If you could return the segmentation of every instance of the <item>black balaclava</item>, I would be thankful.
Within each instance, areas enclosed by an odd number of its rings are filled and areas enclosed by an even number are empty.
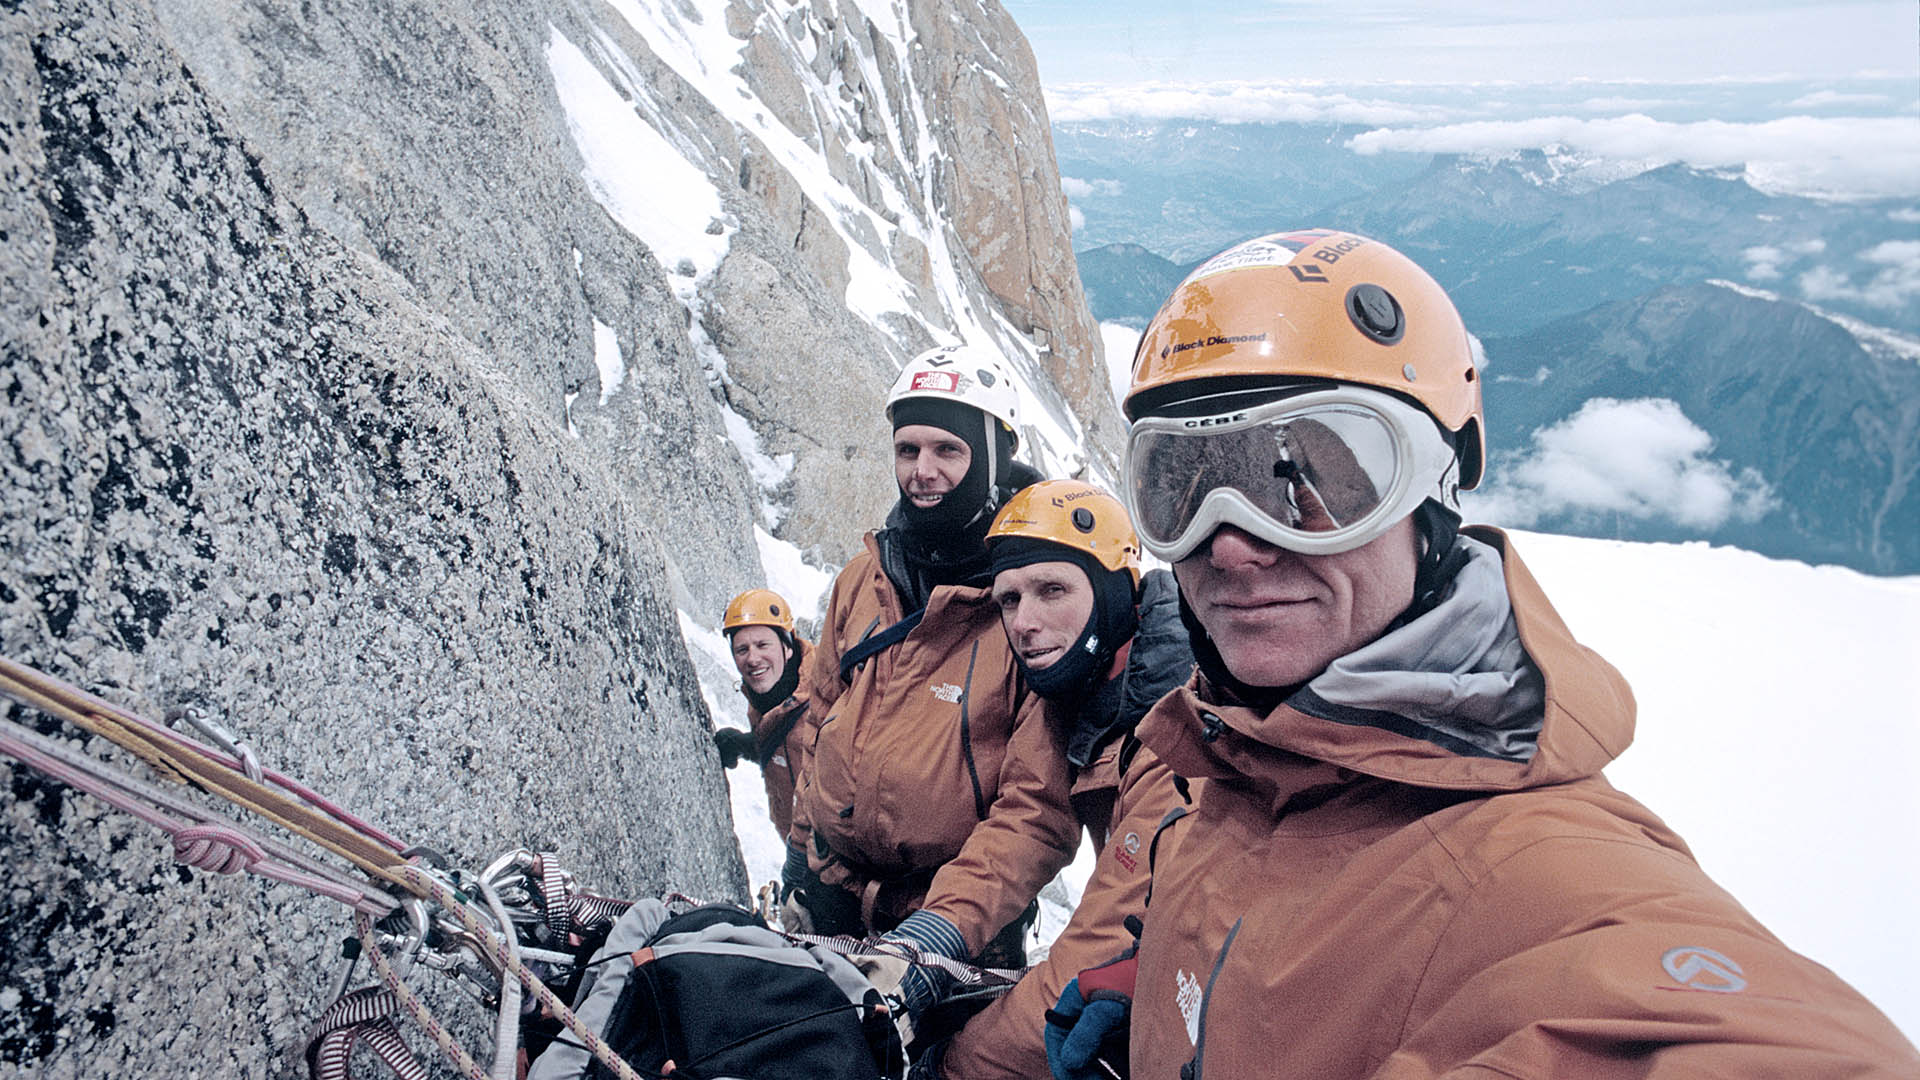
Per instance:
[[[1028,669],[1023,660],[1020,665],[1030,687],[1045,699],[1068,702],[1079,700],[1094,690],[1109,669],[1119,648],[1133,638],[1138,626],[1137,596],[1132,575],[1126,570],[1108,570],[1089,554],[1062,544],[1030,537],[1007,537],[991,541],[992,574],[1036,563],[1062,561],[1077,564],[1087,575],[1095,597],[1089,619],[1078,638],[1055,663],[1041,670]]]
[[[782,627],[770,627],[786,648],[789,654],[780,677],[765,693],[756,693],[742,680],[741,689],[752,708],[763,716],[781,704],[794,693],[797,686],[801,665],[801,653],[793,636]]]
[[[902,488],[899,503],[907,531],[937,541],[963,531],[983,515],[995,501],[993,487],[1005,483],[1012,458],[1012,436],[1005,426],[979,409],[958,401],[933,398],[908,398],[895,403],[890,413],[894,431],[908,425],[925,424],[945,430],[964,441],[972,453],[969,468],[959,483],[935,506],[926,509],[914,506]]]
[[[1460,516],[1434,499],[1425,500],[1412,514],[1417,534],[1422,542],[1422,552],[1417,563],[1413,600],[1387,627],[1383,634],[1406,624],[1433,609],[1443,599],[1456,574],[1470,558],[1456,543]],[[1255,687],[1234,677],[1189,605],[1183,591],[1179,595],[1179,615],[1187,629],[1195,662],[1202,674],[1214,686],[1230,694],[1237,702],[1267,713],[1298,691],[1304,683],[1281,687]],[[1211,542],[1211,537],[1194,551],[1200,555]]]

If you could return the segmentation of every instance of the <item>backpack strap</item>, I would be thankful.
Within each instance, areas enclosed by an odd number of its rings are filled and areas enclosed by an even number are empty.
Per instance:
[[[919,625],[925,614],[925,608],[921,608],[885,629],[866,637],[842,655],[840,662],[840,676],[843,682],[850,684],[853,670],[861,663],[879,652],[900,642]]]

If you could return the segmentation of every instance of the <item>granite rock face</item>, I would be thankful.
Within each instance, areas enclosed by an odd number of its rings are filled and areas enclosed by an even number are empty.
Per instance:
[[[918,349],[962,339],[1005,351],[1023,376],[1051,471],[1111,470],[1117,435],[1078,287],[1030,55],[997,4],[915,4],[909,25],[889,5],[807,0],[289,4],[244,0],[73,0],[0,9],[0,652],[152,716],[191,703],[243,734],[269,765],[469,869],[514,846],[552,849],[596,892],[744,897],[747,888],[707,731],[715,688],[697,681],[680,627],[714,624],[729,595],[763,581],[758,528],[833,568],[892,502],[882,401],[897,368]],[[0,765],[11,791],[0,826],[14,875],[0,907],[0,1075],[294,1076],[347,919],[339,906],[287,887],[179,869],[158,834],[26,770]],[[993,154],[967,140],[989,109]],[[50,720],[10,707],[6,719],[55,732]],[[1011,100],[979,69],[1019,80]]]
[[[104,7],[85,16],[7,16],[4,71],[6,323],[0,377],[5,514],[0,516],[0,639],[8,656],[60,674],[148,714],[197,703],[249,738],[263,759],[407,837],[474,867],[512,845],[550,846],[600,890],[741,895],[745,886],[655,532],[628,496],[631,481],[532,403],[525,384],[401,276],[316,228],[287,199],[140,9]],[[298,1037],[318,1005],[343,912],[294,890],[179,870],[153,832],[22,770],[11,770],[4,830],[14,872],[0,920],[6,926],[0,1059],[24,1075],[293,1076]]]
[[[1111,398],[1098,328],[1084,294],[1072,249],[1068,205],[1063,195],[1036,64],[1026,40],[996,1],[910,5],[928,66],[929,114],[939,118],[934,134],[952,168],[945,204],[953,228],[982,272],[985,284],[1006,306],[1007,317],[1046,348],[1042,355],[1048,379],[1086,426],[1093,455],[1111,468],[1118,463],[1110,450],[1123,442],[1125,425]]]

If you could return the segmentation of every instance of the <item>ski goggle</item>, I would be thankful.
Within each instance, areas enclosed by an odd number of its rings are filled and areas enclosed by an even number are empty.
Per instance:
[[[1161,559],[1176,563],[1204,544],[1221,525],[1233,525],[1277,546],[1308,555],[1334,554],[1363,546],[1412,512],[1425,497],[1436,496],[1451,504],[1450,476],[1456,461],[1454,449],[1425,411],[1383,392],[1345,385],[1305,392],[1220,415],[1142,418],[1131,427],[1125,466],[1129,509],[1143,546]]]

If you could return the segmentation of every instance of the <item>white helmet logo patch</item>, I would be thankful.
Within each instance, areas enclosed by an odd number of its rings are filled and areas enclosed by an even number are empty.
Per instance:
[[[911,391],[935,391],[951,393],[957,393],[959,389],[959,376],[954,372],[927,371],[914,374],[910,387]]]

